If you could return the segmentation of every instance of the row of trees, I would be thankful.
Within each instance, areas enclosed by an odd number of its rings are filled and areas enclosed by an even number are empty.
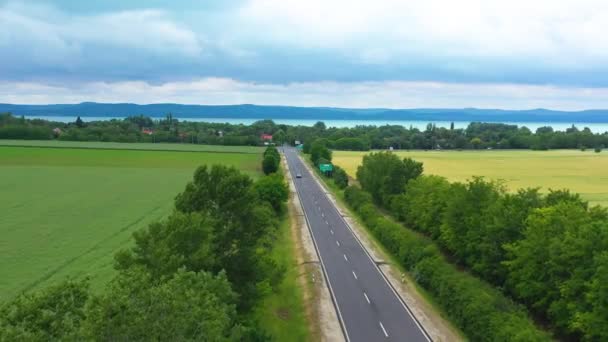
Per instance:
[[[70,280],[34,293],[23,294],[0,308],[0,341],[94,340],[160,340],[255,341],[268,340],[268,335],[251,319],[253,311],[264,296],[276,289],[285,271],[269,256],[270,247],[277,234],[280,218],[285,212],[288,189],[281,173],[264,176],[255,182],[248,176],[233,168],[215,165],[211,167],[203,166],[196,170],[194,178],[176,198],[174,212],[165,220],[153,223],[134,234],[135,243],[132,248],[118,252],[115,257],[116,276],[100,294],[90,291],[86,280]]]
[[[608,145],[608,133],[594,134],[588,128],[580,129],[574,126],[564,131],[555,131],[550,127],[540,127],[534,132],[524,126],[495,123],[470,123],[466,129],[444,128],[430,124],[424,129],[395,125],[373,126],[359,126],[351,128],[327,128],[323,122],[319,122],[311,127],[276,124],[271,120],[260,120],[250,125],[178,121],[170,115],[157,121],[145,116],[134,116],[119,120],[97,121],[85,123],[81,120],[71,123],[50,122],[45,120],[17,118],[9,114],[0,114],[0,139],[51,139],[93,141],[146,142],[172,142],[229,145],[258,145],[262,143],[260,134],[271,134],[275,143],[279,144],[286,143],[293,144],[297,141],[304,142],[307,151],[315,139],[325,139],[325,147],[332,149],[365,151],[371,149],[484,149],[488,148],[501,149],[524,149],[593,148],[600,150]],[[58,134],[53,132],[54,127],[63,130]],[[143,128],[150,130],[153,134],[144,133]]]
[[[382,215],[374,204],[371,194],[354,186],[349,186],[344,192],[345,200],[355,211],[369,230],[395,258],[403,266],[410,271],[416,282],[430,293],[435,301],[449,316],[471,341],[550,341],[549,335],[536,328],[524,309],[507,298],[499,291],[473,276],[463,272],[446,260],[436,245],[429,239],[403,227]]]
[[[386,209],[397,219],[434,240],[452,260],[484,279],[529,308],[534,314],[547,320],[559,336],[592,341],[608,339],[608,287],[605,282],[608,277],[608,211],[598,206],[590,208],[578,195],[565,190],[551,191],[546,195],[540,194],[539,189],[522,189],[515,193],[509,193],[501,183],[477,178],[461,183],[451,183],[442,177],[422,175],[422,164],[407,158],[402,160],[392,153],[371,153],[365,157],[357,172],[357,177],[363,189],[369,192],[374,202]]]

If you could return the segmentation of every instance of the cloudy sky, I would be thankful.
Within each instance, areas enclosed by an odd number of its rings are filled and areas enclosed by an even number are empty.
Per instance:
[[[201,104],[227,104],[244,103],[319,106],[408,108],[421,107],[545,108],[575,110],[608,107],[608,1],[602,0],[314,0],[120,1],[44,0],[0,1],[0,103],[74,103],[84,101],[148,103],[169,102]]]

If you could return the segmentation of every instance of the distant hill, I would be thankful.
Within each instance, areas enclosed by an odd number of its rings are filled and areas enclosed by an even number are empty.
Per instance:
[[[590,110],[571,112],[542,109],[520,110],[478,109],[474,108],[452,109],[391,109],[375,108],[359,109],[320,107],[269,106],[245,104],[239,105],[205,105],[159,104],[140,105],[128,103],[103,103],[85,102],[78,104],[26,105],[0,104],[0,112],[10,112],[16,115],[47,116],[117,117],[131,116],[141,114],[152,117],[161,117],[170,113],[179,118],[229,118],[335,120],[347,119],[366,120],[412,120],[435,121],[476,121],[499,122],[527,122],[608,123],[608,110]]]

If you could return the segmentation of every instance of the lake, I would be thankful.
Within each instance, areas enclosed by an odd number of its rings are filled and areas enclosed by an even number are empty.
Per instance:
[[[406,127],[413,127],[424,130],[430,121],[418,120],[318,120],[296,119],[272,119],[275,123],[295,126],[299,125],[306,126],[311,126],[319,121],[323,121],[327,127],[354,127],[360,125],[373,125],[377,126],[388,125],[400,125]],[[256,118],[190,118],[175,116],[181,121],[241,124],[248,125],[262,119]],[[501,122],[503,123],[527,127],[534,132],[538,127],[551,126],[555,130],[564,131],[572,126],[572,123],[529,122]],[[587,127],[594,133],[601,133],[608,132],[608,122],[606,123],[574,123],[574,125],[580,129]],[[76,118],[73,116],[24,116],[29,119],[42,119],[61,122],[73,122]],[[84,122],[95,121],[99,121],[115,119],[122,119],[125,117],[81,117]],[[470,122],[466,121],[454,121],[455,128],[466,128]],[[435,121],[434,124],[439,127],[450,127],[451,121]]]

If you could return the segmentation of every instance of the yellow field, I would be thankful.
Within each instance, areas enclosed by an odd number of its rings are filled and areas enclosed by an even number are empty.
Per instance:
[[[608,206],[608,152],[596,153],[592,151],[565,150],[543,151],[516,150],[500,151],[415,151],[409,152],[403,151],[393,152],[402,157],[410,157],[424,163],[425,174],[435,174],[443,176],[453,181],[462,181],[475,176],[482,176],[492,179],[503,179],[510,190],[527,187],[541,187],[543,191],[566,188],[579,193],[593,204]],[[368,152],[333,151],[333,162],[345,169],[350,176],[355,177],[357,167],[361,162],[362,156]]]

